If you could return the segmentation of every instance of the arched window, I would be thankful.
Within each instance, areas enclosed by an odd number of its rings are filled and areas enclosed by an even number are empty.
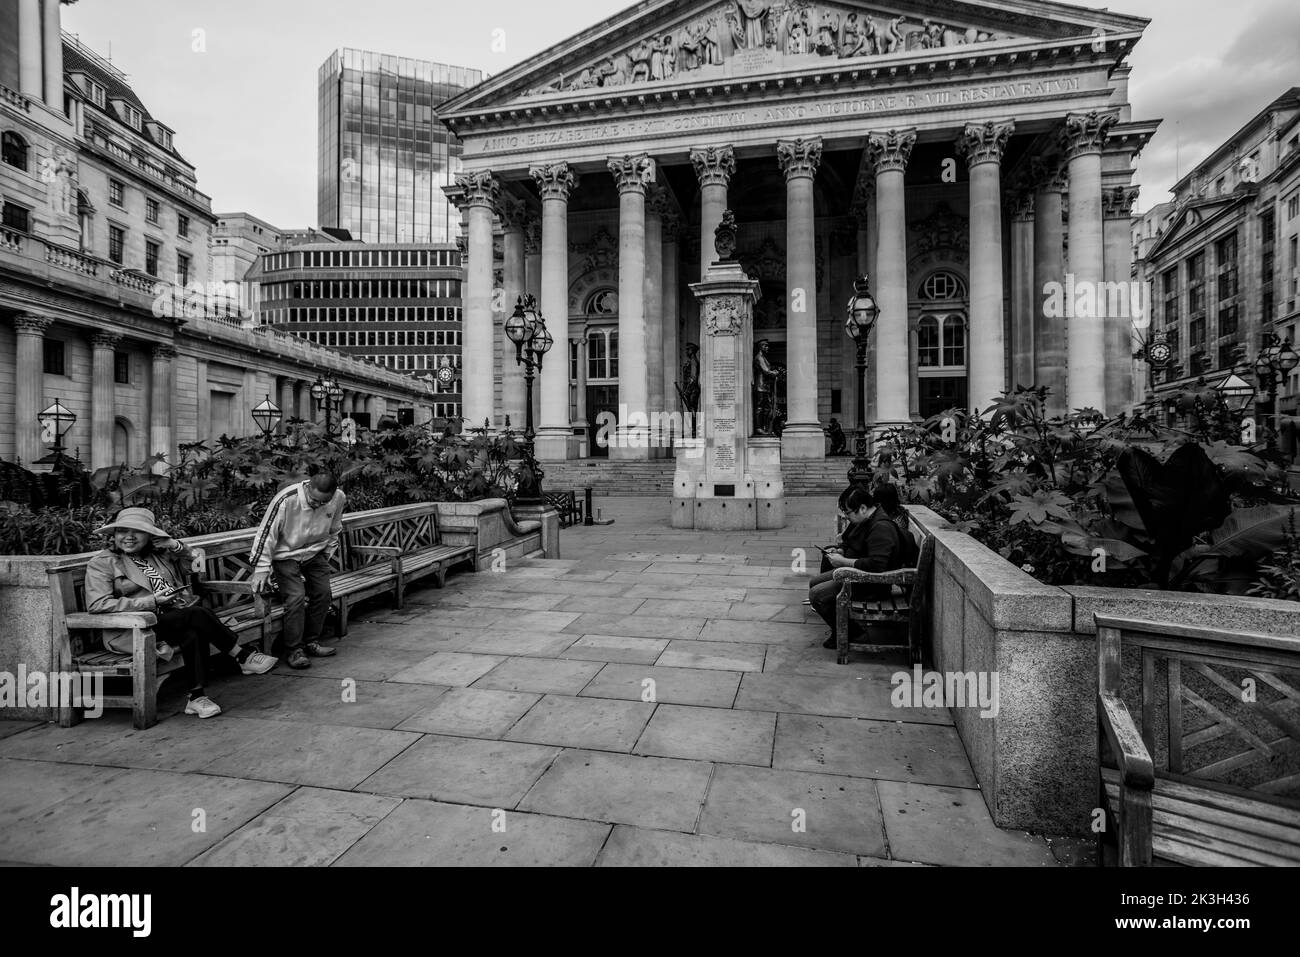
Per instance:
[[[603,289],[595,292],[588,297],[584,313],[588,316],[612,316],[617,314],[618,302],[617,291],[610,289]]]
[[[83,190],[77,189],[77,209],[79,232],[79,249],[83,252],[89,252],[93,245],[91,227],[94,209]]]
[[[940,330],[938,320],[933,316],[923,316],[918,323],[918,365],[923,367],[940,365]]]
[[[122,417],[116,417],[113,432],[113,465],[132,464],[131,451],[131,442],[133,429],[129,420]]]
[[[6,130],[0,138],[0,156],[4,163],[24,171],[28,171],[28,147],[26,142],[18,133]]]
[[[618,378],[618,332],[616,327],[599,327],[588,330],[587,342],[588,380],[604,380]]]
[[[922,285],[920,292],[920,299],[927,301],[936,301],[959,300],[966,298],[966,289],[965,284],[959,276],[947,271],[938,271],[926,278]]]
[[[961,366],[965,364],[965,329],[964,324],[960,316],[948,316],[944,324],[943,361],[943,366]]]

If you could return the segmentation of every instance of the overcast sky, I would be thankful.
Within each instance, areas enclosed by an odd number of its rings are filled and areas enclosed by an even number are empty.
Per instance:
[[[495,74],[631,5],[625,0],[538,3],[534,0],[478,0],[472,3],[441,0],[321,0],[84,0],[63,8],[64,27],[124,71],[148,110],[176,131],[175,145],[197,168],[200,189],[212,196],[214,212],[246,210],[284,229],[316,224],[316,70],[332,50],[345,46],[471,67]],[[1110,0],[1106,7],[1153,20],[1131,58],[1134,69],[1130,91],[1135,118],[1164,118],[1162,128],[1138,162],[1141,211],[1163,200],[1174,181],[1288,87],[1300,84],[1300,4],[1292,0]],[[504,44],[492,44],[497,30],[504,31]],[[195,51],[198,30],[205,50]]]

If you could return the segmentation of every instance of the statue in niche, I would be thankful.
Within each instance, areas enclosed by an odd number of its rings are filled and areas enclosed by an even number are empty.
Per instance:
[[[643,40],[631,48],[629,55],[631,65],[629,82],[647,81],[652,78],[652,54],[650,44]]]
[[[676,48],[671,34],[662,37],[661,47],[663,62],[663,79],[670,79],[674,76],[676,71],[677,57]]]
[[[775,433],[776,404],[775,400],[777,379],[784,373],[784,369],[772,365],[769,358],[770,346],[769,340],[763,339],[757,343],[754,358],[754,368],[755,414],[754,435],[771,435]]]
[[[701,389],[699,382],[700,365],[698,356],[699,348],[696,344],[688,342],[684,345],[687,355],[682,364],[681,373],[682,379],[680,383],[675,383],[683,413],[690,416],[692,439],[697,437],[698,412]]]
[[[665,79],[664,65],[664,51],[659,38],[657,37],[650,41],[650,54],[649,63],[651,80],[661,80]]]
[[[817,33],[815,51],[821,56],[832,56],[838,54],[838,36],[840,25],[838,17],[829,11],[823,11]]]
[[[869,39],[865,29],[858,22],[858,15],[855,13],[847,15],[841,29],[839,43],[839,58],[846,58],[866,55],[870,52],[868,48]]]
[[[754,50],[766,47],[767,26],[772,4],[769,0],[733,0],[734,8],[729,17],[732,24],[732,30],[736,48]]]
[[[791,19],[788,29],[784,51],[788,54],[803,54],[808,52],[807,36],[805,22],[801,19],[796,17]]]

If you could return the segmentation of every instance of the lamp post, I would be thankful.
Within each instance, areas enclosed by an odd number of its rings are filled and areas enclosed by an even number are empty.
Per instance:
[[[38,422],[42,427],[42,441],[52,443],[50,454],[41,458],[36,464],[56,464],[63,458],[63,437],[73,426],[77,420],[77,416],[61,404],[61,400],[56,398],[56,402],[38,414]]]
[[[250,414],[263,433],[266,444],[270,444],[272,431],[279,425],[282,418],[282,411],[270,398],[268,393],[263,402],[254,407]]]
[[[518,298],[514,311],[505,324],[505,333],[516,348],[516,363],[524,366],[526,391],[525,455],[524,462],[528,477],[520,480],[516,501],[520,504],[539,504],[542,500],[542,479],[544,474],[534,456],[534,430],[532,406],[533,377],[542,370],[543,358],[553,344],[553,339],[547,328],[533,296],[529,294]]]
[[[1300,357],[1292,347],[1289,339],[1283,339],[1275,333],[1268,332],[1263,335],[1263,346],[1255,361],[1255,370],[1259,388],[1268,394],[1268,416],[1273,420],[1269,430],[1267,441],[1270,452],[1276,448],[1277,416],[1276,403],[1279,386],[1288,374],[1300,364]]]
[[[334,405],[340,402],[344,392],[333,378],[323,378],[319,375],[311,387],[311,395],[324,408],[326,417],[326,436],[332,436],[333,432],[331,420],[331,412]]]
[[[854,282],[854,295],[850,298],[847,308],[846,332],[856,345],[857,398],[855,446],[853,463],[848,473],[849,484],[869,485],[871,473],[870,464],[867,455],[867,434],[865,422],[865,394],[866,350],[870,334],[879,315],[879,307],[871,294],[868,277],[863,275]]]

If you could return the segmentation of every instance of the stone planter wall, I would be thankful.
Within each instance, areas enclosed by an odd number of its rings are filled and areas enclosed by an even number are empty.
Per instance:
[[[954,531],[947,522],[926,508],[909,508],[916,522],[935,537],[935,571],[931,621],[933,667],[940,672],[998,672],[999,704],[996,716],[981,718],[978,708],[953,708],[954,718],[989,809],[998,826],[1088,836],[1092,809],[1096,807],[1097,739],[1096,722],[1097,662],[1093,613],[1278,635],[1300,635],[1300,604],[1289,602],[1231,596],[1090,587],[1058,587],[1043,584],[970,536]],[[1141,716],[1135,694],[1138,656],[1125,654],[1126,699],[1135,718]]]

